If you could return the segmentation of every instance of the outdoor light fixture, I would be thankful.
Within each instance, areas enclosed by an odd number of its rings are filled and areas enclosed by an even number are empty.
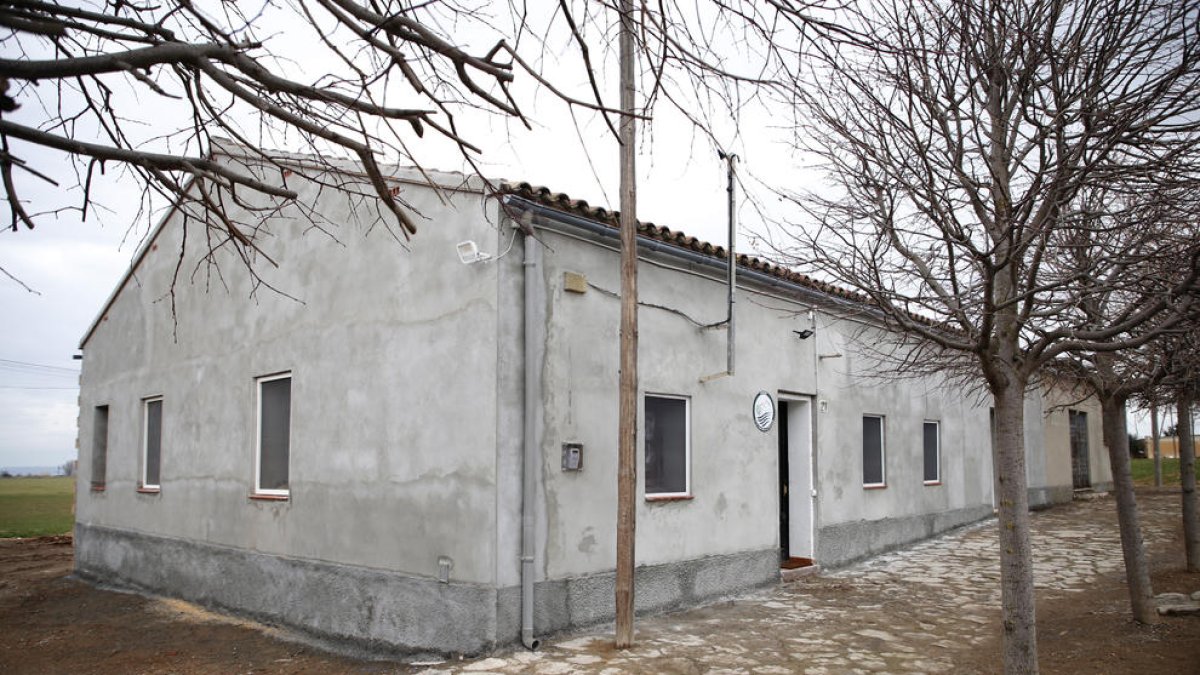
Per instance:
[[[492,259],[490,255],[481,251],[473,240],[467,240],[457,244],[457,250],[460,262],[467,265]]]
[[[814,331],[810,329],[806,329],[800,330],[793,331],[797,336],[800,340],[804,340],[810,337],[814,334]]]

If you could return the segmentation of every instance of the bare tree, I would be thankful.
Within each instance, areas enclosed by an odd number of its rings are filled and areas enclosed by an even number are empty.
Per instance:
[[[226,0],[147,3],[114,1],[82,5],[54,0],[30,0],[0,4],[5,57],[0,59],[0,174],[13,230],[70,209],[85,219],[96,207],[95,177],[117,165],[144,188],[143,206],[177,204],[208,226],[211,249],[229,245],[243,256],[256,249],[253,226],[226,215],[250,204],[241,196],[254,191],[288,204],[297,197],[286,179],[293,172],[337,190],[354,192],[375,206],[380,221],[402,242],[416,232],[416,220],[389,176],[389,163],[422,164],[418,143],[458,151],[472,167],[481,147],[461,120],[487,113],[531,125],[524,107],[540,88],[573,110],[602,115],[615,140],[617,112],[602,89],[618,13],[614,4],[559,0],[547,17],[536,17],[519,2],[495,6],[485,1],[329,0],[240,3]],[[733,10],[720,3],[642,5],[636,18],[636,48],[643,63],[644,114],[649,116],[658,100],[677,108],[707,134],[715,117],[736,112],[746,88],[757,89],[795,76],[803,49],[814,40],[845,40],[850,34],[819,17],[826,0],[812,0]],[[78,193],[68,207],[37,205],[21,196],[35,180],[59,183],[58,159],[47,148],[69,156]],[[225,138],[258,154],[254,162],[217,162],[211,150]],[[365,179],[350,185],[338,179],[339,159],[355,163]],[[302,152],[314,159],[298,167],[290,157],[265,148]]]
[[[1186,569],[1191,572],[1200,572],[1200,503],[1196,491],[1194,430],[1192,420],[1196,400],[1200,393],[1200,330],[1194,321],[1189,330],[1159,344],[1157,357],[1165,364],[1166,374],[1164,380],[1156,389],[1157,394],[1164,392],[1175,400],[1178,418],[1176,428],[1180,466],[1181,504],[1186,562]]]
[[[1107,353],[1144,344],[1176,324],[1198,275],[1200,250],[1190,224],[1197,221],[1196,167],[1200,157],[1200,32],[1196,2],[1155,1],[1129,4],[1096,1],[884,0],[863,11],[854,26],[874,39],[875,48],[842,48],[803,87],[797,132],[802,147],[818,156],[835,190],[796,199],[807,213],[805,226],[790,228],[796,240],[776,247],[787,262],[808,266],[867,295],[892,327],[920,341],[908,367],[969,370],[983,377],[994,401],[1005,671],[1015,674],[1038,671],[1024,441],[1023,397],[1041,369],[1065,353]],[[1121,296],[1097,321],[1081,308],[1092,298]],[[1155,283],[1154,270],[1183,254],[1179,277]],[[1072,254],[1083,232],[1094,252],[1083,268]],[[1157,237],[1131,237],[1137,231],[1163,233]]]

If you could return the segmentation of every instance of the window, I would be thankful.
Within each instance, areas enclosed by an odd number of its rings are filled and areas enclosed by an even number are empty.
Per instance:
[[[648,497],[690,496],[690,424],[688,398],[646,395],[644,403],[645,492]]]
[[[159,489],[160,485],[161,451],[163,403],[162,397],[144,399],[142,472],[140,484],[141,489],[151,491]]]
[[[940,424],[936,421],[925,421],[924,426],[923,453],[924,459],[924,483],[928,485],[935,484],[940,484]]]
[[[258,401],[257,412],[257,440],[255,494],[287,496],[289,489],[290,421],[291,373],[262,377],[257,380]]]
[[[864,487],[882,487],[886,485],[885,480],[884,430],[884,420],[883,416],[865,415],[863,419],[863,481]]]
[[[106,482],[106,464],[108,444],[108,428],[109,408],[106,404],[94,408],[92,432],[91,477],[91,488],[95,490],[104,490]]]

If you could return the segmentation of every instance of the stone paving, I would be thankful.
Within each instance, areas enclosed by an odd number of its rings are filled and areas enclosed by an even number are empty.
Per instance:
[[[952,672],[959,656],[995,639],[999,629],[1000,593],[996,523],[994,519],[844,569],[787,583],[762,592],[678,614],[638,619],[635,647],[622,651],[613,650],[611,628],[548,640],[538,652],[521,651],[477,660],[428,664],[424,673],[595,673],[603,675],[622,673],[791,673]],[[1036,587],[1066,592],[1084,592],[1098,576],[1123,570],[1113,499],[1103,497],[1033,514]],[[1174,522],[1163,499],[1142,503],[1144,536],[1147,543],[1169,539]]]

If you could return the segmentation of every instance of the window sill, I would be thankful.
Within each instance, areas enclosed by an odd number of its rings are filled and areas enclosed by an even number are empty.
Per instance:
[[[139,486],[136,490],[137,493],[142,494],[160,494],[161,491],[161,487],[151,487]]]
[[[645,495],[645,502],[663,502],[686,501],[694,500],[694,496],[690,494],[670,494],[666,495]]]
[[[939,480],[935,481],[925,481],[924,484],[926,486],[941,486],[942,482]]]
[[[888,486],[885,484],[873,484],[869,485],[864,485],[863,488],[865,490],[879,490],[886,489]]]
[[[106,488],[105,485],[96,485],[94,484],[89,487],[92,492],[105,492]]]
[[[290,495],[273,494],[251,493],[248,499],[259,501],[266,501],[285,502],[290,500]]]

